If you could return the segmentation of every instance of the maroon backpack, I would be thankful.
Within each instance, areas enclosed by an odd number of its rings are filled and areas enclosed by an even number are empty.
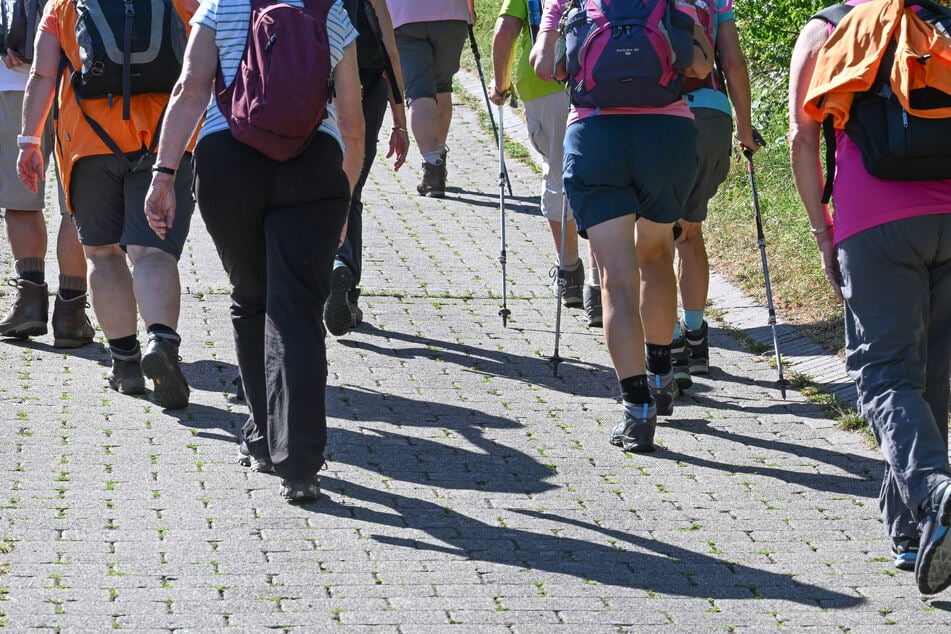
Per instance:
[[[287,161],[305,150],[327,113],[327,106],[333,94],[331,58],[327,30],[327,17],[334,0],[304,0],[305,7],[296,7],[277,0],[251,0],[251,12],[247,42],[233,82],[227,87],[219,64],[215,87],[217,105],[228,122],[234,138],[277,161]]]

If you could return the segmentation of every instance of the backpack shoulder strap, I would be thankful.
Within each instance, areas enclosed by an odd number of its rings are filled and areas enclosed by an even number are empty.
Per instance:
[[[841,20],[854,8],[850,5],[844,4],[837,4],[826,8],[816,13],[810,17],[810,20],[817,19],[825,22],[833,26],[837,26]]]

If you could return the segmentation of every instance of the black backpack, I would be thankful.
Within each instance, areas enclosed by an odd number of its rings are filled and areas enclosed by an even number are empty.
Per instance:
[[[844,130],[860,150],[866,172],[879,179],[906,181],[951,179],[951,118],[924,118],[908,114],[891,90],[889,78],[894,61],[897,43],[893,38],[881,61],[875,80],[869,90],[855,95]],[[951,34],[951,10],[929,0],[906,0],[906,6],[917,5],[919,18]],[[836,140],[832,117],[828,116],[822,123],[824,140],[826,145],[826,174],[822,202],[827,204],[831,198],[835,167]],[[840,4],[831,6],[813,15],[811,19],[818,19],[835,26],[852,10],[853,6]],[[942,108],[951,105],[951,95],[929,88],[916,97],[927,102],[914,107]]]
[[[72,86],[78,98],[112,98],[118,96],[123,97],[123,120],[129,120],[129,95],[149,93],[170,93],[180,75],[186,42],[186,29],[171,0],[73,0],[77,13],[76,36],[80,51],[81,67],[73,70],[70,64]]]

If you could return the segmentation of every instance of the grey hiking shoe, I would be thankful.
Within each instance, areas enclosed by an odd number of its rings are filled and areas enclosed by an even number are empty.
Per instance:
[[[122,394],[133,395],[138,395],[146,393],[143,371],[141,365],[141,355],[138,351],[132,355],[122,355],[112,352],[112,367],[107,374],[107,380],[110,388]]]
[[[685,338],[683,334],[683,327],[681,324],[681,336],[673,341],[671,345],[671,361],[673,370],[674,378],[681,391],[690,388],[693,384],[689,364],[690,360],[690,353],[686,345]]]
[[[274,465],[269,455],[257,456],[252,453],[246,441],[242,439],[239,445],[239,451],[238,464],[250,468],[251,471],[263,473],[274,473]]]
[[[603,327],[603,311],[600,286],[595,286],[585,283],[583,290],[583,301],[589,327]]]
[[[689,370],[691,374],[707,374],[709,370],[708,324],[705,320],[699,330],[689,330],[681,321],[681,328],[686,348],[689,353]]]
[[[187,407],[190,393],[190,389],[181,370],[178,353],[180,341],[178,336],[164,333],[150,332],[149,340],[142,358],[142,367],[144,374],[154,382],[154,397],[155,403],[166,409],[183,409]]]
[[[359,326],[363,323],[363,312],[358,303],[361,292],[360,288],[352,289],[348,295],[348,300],[352,318],[352,328],[355,328]]]
[[[626,452],[632,452],[637,453],[654,451],[653,439],[655,434],[657,410],[654,403],[633,406],[642,410],[633,416],[629,411],[630,405],[625,404],[624,417],[612,430],[610,441],[612,445],[620,447]]]
[[[343,336],[349,332],[353,324],[353,316],[348,297],[354,282],[354,276],[349,267],[345,265],[335,266],[332,273],[329,296],[324,307],[324,320],[328,331],[335,336]]]
[[[674,378],[673,369],[662,376],[647,371],[649,389],[656,403],[656,415],[668,416],[673,413],[673,401],[680,396],[680,390],[678,385]]]
[[[936,491],[924,512],[920,523],[921,535],[915,569],[916,583],[921,594],[930,595],[937,594],[951,585],[951,534],[948,529],[951,525],[951,480]]]
[[[320,488],[319,481],[316,475],[308,478],[293,480],[281,480],[281,495],[289,502],[293,504],[302,504],[316,501],[320,494]]]
[[[585,273],[583,263],[579,260],[575,269],[563,271],[564,282],[564,287],[562,295],[562,302],[565,307],[570,308],[577,308],[583,306],[583,290],[585,279]]]
[[[918,553],[920,539],[917,535],[913,537],[894,537],[891,552],[895,558],[894,563],[896,569],[904,571],[913,571],[915,567]]]

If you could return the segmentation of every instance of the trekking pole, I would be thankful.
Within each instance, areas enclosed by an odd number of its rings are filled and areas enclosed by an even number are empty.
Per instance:
[[[786,398],[786,387],[790,383],[783,377],[783,367],[776,329],[776,316],[772,296],[766,252],[766,243],[761,216],[753,162],[753,152],[744,146],[742,150],[748,162],[748,173],[751,187],[758,243],[761,255],[762,266],[764,274],[768,313],[768,322],[771,328],[774,346],[774,353],[778,370],[778,380],[775,385],[781,392],[782,398]],[[764,146],[766,141],[754,130],[754,137],[758,145]]]
[[[567,203],[566,195],[562,192],[563,199],[561,219],[561,232],[559,254],[559,260],[556,272],[556,323],[554,345],[554,350],[552,356],[548,359],[554,364],[553,371],[557,377],[558,365],[563,359],[559,356],[560,331],[560,326],[562,310],[562,300],[565,287],[564,264],[564,255],[566,243]]]
[[[474,33],[472,25],[468,25],[468,34],[470,45],[476,64],[477,69],[493,132],[496,143],[500,143],[500,135],[492,111],[492,105],[488,95],[488,92],[481,64],[481,59]],[[503,162],[503,171],[509,195],[513,195],[511,184]],[[501,105],[499,109],[501,119]]]
[[[499,192],[500,214],[500,232],[501,248],[498,260],[501,266],[502,278],[502,308],[498,311],[502,319],[503,327],[506,327],[510,312],[507,307],[506,256],[505,208],[505,192],[508,179],[507,171],[504,160],[503,104],[498,106],[499,120],[498,146],[499,154]]]

